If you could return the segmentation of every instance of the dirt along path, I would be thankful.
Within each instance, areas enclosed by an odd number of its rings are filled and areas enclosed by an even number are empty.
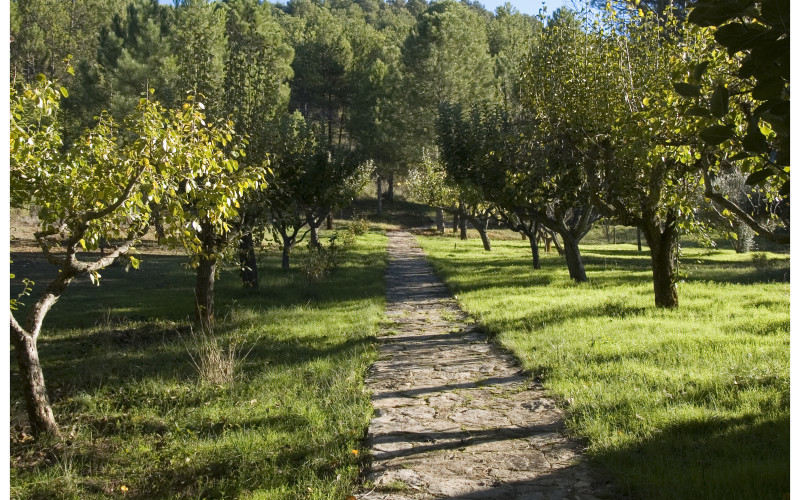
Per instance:
[[[410,233],[389,232],[389,265],[387,271],[387,317],[392,324],[385,327],[381,339],[380,358],[372,367],[367,381],[375,410],[368,432],[368,441],[374,461],[359,499],[417,499],[440,498],[484,499],[586,499],[615,497],[608,482],[595,480],[581,458],[582,445],[563,435],[563,413],[521,370],[514,358],[491,344],[475,323],[469,323],[444,284],[437,277]]]

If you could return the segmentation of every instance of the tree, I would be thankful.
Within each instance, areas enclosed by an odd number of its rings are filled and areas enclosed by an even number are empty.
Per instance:
[[[324,141],[320,141],[300,114],[296,112],[282,121],[281,143],[275,149],[273,165],[274,176],[264,196],[271,215],[271,225],[275,240],[282,246],[282,268],[289,269],[291,250],[311,232],[313,245],[318,246],[317,230],[330,212],[350,203],[372,173],[372,163],[359,163],[346,150],[330,151]]]
[[[519,217],[530,218],[560,235],[570,277],[579,282],[588,281],[578,246],[600,215],[591,200],[592,188],[586,167],[591,160],[585,156],[584,148],[597,136],[609,131],[613,110],[605,106],[613,100],[606,65],[610,62],[603,32],[597,27],[584,27],[573,12],[559,9],[536,42],[522,76],[523,96],[519,117],[515,121],[516,134],[510,135],[509,169],[519,194],[509,200],[517,207],[511,210]]]
[[[38,74],[42,73],[63,82],[70,81],[71,76],[67,69],[76,61],[93,58],[97,47],[97,32],[104,23],[115,14],[123,10],[124,5],[123,1],[76,0],[69,2],[61,2],[49,0],[17,0],[10,2],[11,34],[10,68],[12,81],[33,82]],[[71,55],[73,62],[67,61]]]
[[[19,91],[11,90],[11,207],[37,209],[41,229],[34,235],[47,260],[58,267],[58,274],[30,307],[22,324],[11,315],[11,333],[20,370],[31,428],[34,435],[60,433],[48,401],[36,344],[45,316],[73,280],[86,274],[97,284],[102,269],[131,252],[134,245],[149,228],[152,203],[165,201],[174,232],[186,235],[182,193],[188,193],[196,178],[210,179],[211,171],[231,164],[223,160],[210,165],[207,157],[216,158],[207,134],[202,133],[201,119],[191,104],[170,115],[155,102],[142,98],[137,111],[128,118],[123,129],[119,129],[109,114],[101,115],[98,125],[86,131],[69,147],[61,140],[59,102],[66,91],[41,75],[34,85],[23,85]],[[207,212],[218,213],[217,206],[228,206],[232,189],[246,189],[241,185],[225,191],[207,189],[205,199]],[[98,249],[102,240],[111,242],[111,251],[99,257],[79,254]],[[130,254],[130,263],[136,268],[138,260]],[[188,179],[184,185],[179,185],[180,179]]]
[[[603,65],[624,70],[608,75],[612,79],[605,88],[614,89],[596,100],[596,105],[617,116],[602,121],[611,125],[604,133],[594,136],[583,151],[592,160],[586,163],[593,190],[593,201],[605,216],[614,216],[620,223],[640,228],[650,248],[656,306],[668,308],[678,307],[677,275],[678,237],[682,233],[704,234],[707,225],[701,220],[697,199],[701,193],[703,180],[696,167],[694,134],[690,133],[693,118],[676,105],[677,96],[673,87],[674,75],[685,74],[689,68],[686,58],[705,51],[704,39],[687,31],[674,17],[665,22],[654,14],[629,15],[629,21],[607,38],[609,44],[603,53],[610,58]],[[614,17],[607,17],[606,22],[613,23]]]
[[[494,100],[494,82],[485,22],[472,9],[451,0],[433,3],[421,16],[402,47],[402,59],[405,77],[406,99],[411,111],[409,118],[404,124],[410,137],[409,144],[415,151],[415,155],[419,155],[422,147],[431,148],[435,143],[436,120],[440,104],[447,102],[462,104],[465,108],[477,103]]]
[[[447,179],[447,173],[443,165],[427,150],[423,150],[422,160],[411,168],[406,179],[406,186],[412,198],[435,208],[437,229],[440,233],[444,233],[443,211],[447,210],[452,213],[457,201],[457,195],[455,189]]]
[[[118,122],[135,110],[140,98],[153,89],[152,97],[167,107],[182,103],[182,96],[177,95],[176,83],[178,76],[177,62],[169,40],[173,12],[169,7],[161,5],[155,0],[142,0],[128,5],[123,14],[115,14],[107,25],[101,27],[96,35],[98,48],[94,57],[78,61],[76,76],[78,84],[63,104],[74,121],[71,127],[75,136],[82,128],[93,125],[96,116],[106,109]]]
[[[327,136],[326,144],[342,146],[344,127],[343,117],[351,92],[348,77],[348,70],[352,67],[353,51],[342,21],[325,8],[313,8],[308,15],[302,16],[302,30],[293,32],[295,51],[295,58],[293,62],[294,78],[291,83],[292,90],[290,108],[301,112],[307,121],[316,125]]]
[[[789,110],[789,0],[729,2],[714,0],[701,0],[694,3],[687,21],[702,27],[717,27],[713,32],[714,40],[727,50],[727,54],[710,43],[706,52],[697,55],[694,68],[688,79],[677,82],[675,89],[685,99],[683,106],[697,121],[698,134],[704,144],[697,149],[702,158],[701,169],[705,179],[705,195],[760,235],[775,242],[788,244],[788,211],[785,207],[779,230],[773,230],[715,188],[714,177],[732,168],[748,173],[747,184],[763,186],[773,201],[789,200],[790,117]],[[711,30],[703,30],[701,36],[711,37]]]
[[[214,323],[214,288],[219,263],[233,250],[231,244],[239,235],[235,222],[240,216],[241,203],[251,190],[262,188],[265,176],[262,169],[240,163],[243,139],[235,136],[232,121],[207,122],[203,104],[190,95],[182,107],[174,111],[173,130],[181,139],[180,146],[173,149],[174,160],[180,169],[177,175],[181,182],[180,187],[165,198],[167,205],[163,210],[167,231],[167,241],[173,245],[182,244],[190,258],[190,265],[196,269],[195,300],[195,320],[202,325]]]
[[[506,109],[517,110],[521,101],[519,77],[526,59],[530,53],[532,43],[537,39],[542,28],[541,20],[520,13],[509,4],[497,7],[495,16],[488,25],[487,30],[489,51],[494,60],[494,69],[497,91]]]
[[[222,96],[222,87],[224,76],[224,60],[226,45],[225,34],[225,12],[221,6],[208,0],[180,0],[176,2],[174,26],[171,32],[171,46],[176,58],[177,68],[176,91],[181,97],[188,94],[201,96],[205,102],[210,104],[209,111],[212,117],[221,116],[224,108]]]

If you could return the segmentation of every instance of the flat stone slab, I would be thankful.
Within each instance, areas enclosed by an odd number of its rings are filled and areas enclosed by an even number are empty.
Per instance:
[[[477,326],[469,322],[445,286],[434,273],[411,233],[389,232],[389,264],[386,271],[388,324],[381,339],[379,360],[371,367],[367,381],[375,410],[367,438],[373,459],[364,490],[355,496],[360,499],[401,500],[442,498],[463,499],[576,499],[619,498],[620,494],[606,478],[598,478],[582,460],[582,445],[564,435],[564,414],[554,402],[524,374],[511,356],[495,347]]]

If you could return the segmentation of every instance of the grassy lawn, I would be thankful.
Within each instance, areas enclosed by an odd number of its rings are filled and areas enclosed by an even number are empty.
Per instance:
[[[223,346],[238,342],[241,363],[233,383],[202,382],[189,354],[197,358],[194,338],[186,318],[192,314],[193,273],[184,267],[185,256],[142,255],[141,270],[127,272],[121,267],[106,269],[99,289],[86,282],[73,284],[48,317],[40,342],[40,354],[56,417],[67,439],[60,443],[35,444],[23,433],[24,409],[17,384],[16,362],[12,355],[11,495],[15,498],[315,498],[341,499],[353,492],[362,457],[358,450],[372,412],[362,379],[375,354],[373,341],[383,314],[384,299],[385,235],[373,232],[360,237],[343,258],[340,267],[322,282],[309,284],[298,270],[305,248],[293,251],[293,271],[283,272],[275,249],[264,256],[260,263],[261,288],[257,290],[242,289],[237,274],[229,269],[222,272],[215,295],[219,320],[214,333]],[[47,267],[15,254],[16,277],[31,277],[44,286]]]
[[[514,352],[529,372],[540,380],[569,410],[569,431],[586,439],[593,462],[614,474],[624,489],[643,499],[774,499],[789,498],[789,255],[758,253],[738,255],[729,250],[682,249],[679,310],[655,309],[647,248],[640,254],[634,244],[601,244],[597,233],[581,248],[591,283],[579,286],[570,281],[563,259],[554,252],[543,256],[543,270],[532,270],[529,244],[517,238],[493,242],[492,252],[484,252],[478,239],[463,241],[450,237],[419,237],[420,243],[465,310],[492,332],[499,343]]]

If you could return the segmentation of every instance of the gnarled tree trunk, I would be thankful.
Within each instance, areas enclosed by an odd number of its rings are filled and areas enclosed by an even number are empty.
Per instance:
[[[37,438],[43,434],[49,434],[56,437],[60,436],[59,428],[54,416],[47,394],[43,373],[38,355],[37,342],[45,316],[50,309],[57,301],[64,290],[76,275],[69,271],[62,271],[56,279],[52,281],[29,311],[24,328],[11,315],[10,322],[11,337],[17,359],[21,380],[22,388],[32,434]]]
[[[12,327],[12,338],[18,363],[31,431],[34,437],[38,437],[43,434],[48,434],[58,437],[60,432],[51,407],[48,398],[37,348],[37,338],[17,331]]]

